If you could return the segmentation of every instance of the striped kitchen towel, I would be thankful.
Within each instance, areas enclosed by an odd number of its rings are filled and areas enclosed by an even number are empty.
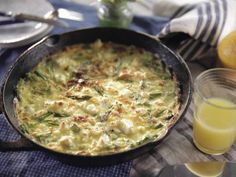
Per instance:
[[[225,35],[236,29],[236,0],[183,0],[179,1],[173,0],[159,0],[154,7],[154,11],[156,15],[169,17],[170,21],[165,26],[162,30],[157,36],[161,39],[167,38],[169,36],[178,33],[184,33],[189,36],[179,43],[177,50],[182,57],[186,60],[192,60],[199,59],[205,54],[210,52],[208,50],[216,48],[219,43]]]

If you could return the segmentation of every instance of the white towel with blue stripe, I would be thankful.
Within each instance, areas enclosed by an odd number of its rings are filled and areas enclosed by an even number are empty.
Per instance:
[[[154,11],[156,15],[161,16],[165,16],[170,17],[170,22],[166,24],[162,31],[157,35],[160,39],[168,36],[174,33],[184,33],[189,35],[190,37],[183,41],[182,41],[177,50],[180,54],[185,60],[193,60],[201,58],[201,56],[207,53],[211,49],[216,48],[219,43],[227,34],[236,29],[236,0],[180,0],[182,1],[174,0],[159,0],[154,7]]]

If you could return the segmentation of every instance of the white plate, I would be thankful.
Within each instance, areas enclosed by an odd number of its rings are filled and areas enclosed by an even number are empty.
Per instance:
[[[15,47],[24,45],[35,42],[36,41],[40,39],[49,33],[52,28],[50,25],[36,22],[29,22],[28,20],[28,22],[12,24],[8,25],[0,25],[0,47],[5,48]],[[49,12],[54,10],[53,6],[47,1],[45,0],[0,0],[0,11],[5,11],[3,12],[11,11],[15,13],[19,13],[19,12],[40,16],[44,16]],[[6,17],[0,17],[0,20],[6,19]]]

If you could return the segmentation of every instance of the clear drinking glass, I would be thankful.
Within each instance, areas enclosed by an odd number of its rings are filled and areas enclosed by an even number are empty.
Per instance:
[[[196,79],[194,85],[193,104],[194,102],[193,117],[193,139],[194,143],[199,150],[208,154],[213,154],[215,155],[222,154],[228,151],[234,142],[236,133],[236,70],[229,69],[223,68],[214,68],[206,71],[200,74]]]

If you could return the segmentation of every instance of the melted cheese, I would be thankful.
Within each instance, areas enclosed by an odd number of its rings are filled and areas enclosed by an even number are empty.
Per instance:
[[[69,47],[64,50],[57,53],[46,58],[40,63],[28,74],[26,78],[20,80],[17,86],[16,112],[20,125],[21,130],[34,141],[46,147],[54,150],[72,154],[95,155],[106,154],[124,151],[144,144],[148,142],[157,140],[166,130],[171,121],[171,116],[178,114],[179,105],[178,98],[178,85],[176,81],[172,79],[170,73],[166,72],[152,53],[132,46],[123,46],[109,42],[105,43],[98,41],[90,44],[81,44]]]

